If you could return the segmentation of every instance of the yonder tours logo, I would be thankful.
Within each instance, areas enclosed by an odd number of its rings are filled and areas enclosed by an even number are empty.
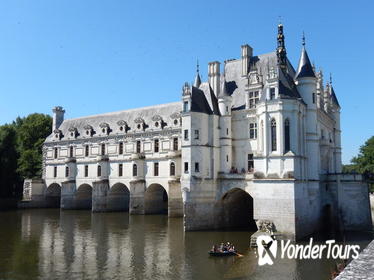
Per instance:
[[[358,245],[346,245],[336,244],[335,240],[328,240],[323,244],[313,244],[313,238],[310,238],[309,244],[294,244],[289,240],[279,240],[281,241],[274,240],[270,235],[259,235],[256,240],[258,257],[258,263],[261,267],[266,264],[271,265],[274,263],[278,252],[280,253],[280,258],[297,259],[321,259],[325,253],[327,259],[348,259],[351,257],[354,259],[358,258],[360,246]],[[278,251],[278,242],[281,245]]]

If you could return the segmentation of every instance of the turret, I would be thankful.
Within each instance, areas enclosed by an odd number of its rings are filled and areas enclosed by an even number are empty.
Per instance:
[[[54,107],[52,111],[53,111],[53,117],[52,132],[59,128],[60,126],[64,120],[64,115],[65,111],[62,106],[58,106]]]
[[[199,64],[197,60],[197,66],[196,75],[194,83],[194,87],[199,88],[201,84],[201,79],[199,73]]]
[[[218,101],[219,109],[221,116],[219,120],[219,124],[220,130],[219,136],[221,149],[220,150],[220,171],[223,172],[228,173],[232,165],[232,138],[231,115],[231,107],[232,97],[229,95],[226,80],[224,75],[223,80],[219,96],[218,97]]]
[[[302,43],[302,49],[298,67],[295,77],[295,82],[299,93],[306,104],[306,124],[305,128],[306,138],[306,152],[309,169],[307,171],[307,178],[310,180],[319,180],[319,166],[320,164],[319,147],[317,125],[317,106],[316,102],[317,84],[317,79],[307,53],[305,46],[305,38],[303,34]]]

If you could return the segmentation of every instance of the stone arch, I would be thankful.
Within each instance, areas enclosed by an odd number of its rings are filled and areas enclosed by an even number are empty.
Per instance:
[[[60,185],[56,183],[53,183],[47,187],[45,195],[46,202],[46,206],[49,207],[54,208],[58,208],[60,207],[61,195],[61,187]]]
[[[253,216],[254,208],[253,200],[252,196],[245,191],[239,188],[233,188],[225,193],[218,202],[218,219],[220,228],[229,229],[257,230],[256,224]]]
[[[75,193],[76,208],[79,209],[92,209],[92,186],[88,184],[81,184],[77,189]]]
[[[110,211],[128,211],[129,209],[130,193],[128,188],[125,184],[121,183],[115,183],[110,189],[107,195],[107,209]]]
[[[168,195],[166,190],[162,185],[158,184],[151,184],[146,190],[144,196],[144,213],[147,214],[167,214],[168,212]]]

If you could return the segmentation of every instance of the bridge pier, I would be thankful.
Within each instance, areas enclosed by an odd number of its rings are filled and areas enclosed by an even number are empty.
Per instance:
[[[70,180],[72,181],[68,181],[62,182],[61,193],[61,199],[60,208],[63,209],[74,209],[76,208],[75,197],[76,188],[76,184],[75,180]]]
[[[168,216],[171,217],[183,217],[183,202],[180,184],[179,181],[174,180],[170,181],[169,181],[168,185],[169,189],[168,198]]]
[[[141,214],[145,214],[144,207],[144,197],[146,188],[145,185],[145,180],[134,180],[130,182],[130,205],[129,210],[130,214],[136,214],[134,215]]]
[[[99,181],[93,182],[92,204],[92,212],[105,212],[109,210],[107,206],[107,196],[109,189],[109,181],[107,180],[101,180]]]

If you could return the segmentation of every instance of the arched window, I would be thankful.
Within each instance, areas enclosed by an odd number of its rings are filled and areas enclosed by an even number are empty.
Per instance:
[[[176,163],[172,162],[170,164],[170,176],[175,176],[175,164]]]
[[[284,146],[285,144],[284,148],[285,152],[291,151],[290,150],[290,124],[289,119],[286,119],[284,123]]]
[[[137,165],[135,164],[133,164],[133,176],[137,176],[137,172],[138,174],[137,169]]]
[[[277,143],[276,126],[276,120],[273,118],[271,121],[271,151],[276,151],[277,149]]]
[[[101,175],[101,167],[102,166],[98,165],[97,170],[97,176],[100,177]]]

